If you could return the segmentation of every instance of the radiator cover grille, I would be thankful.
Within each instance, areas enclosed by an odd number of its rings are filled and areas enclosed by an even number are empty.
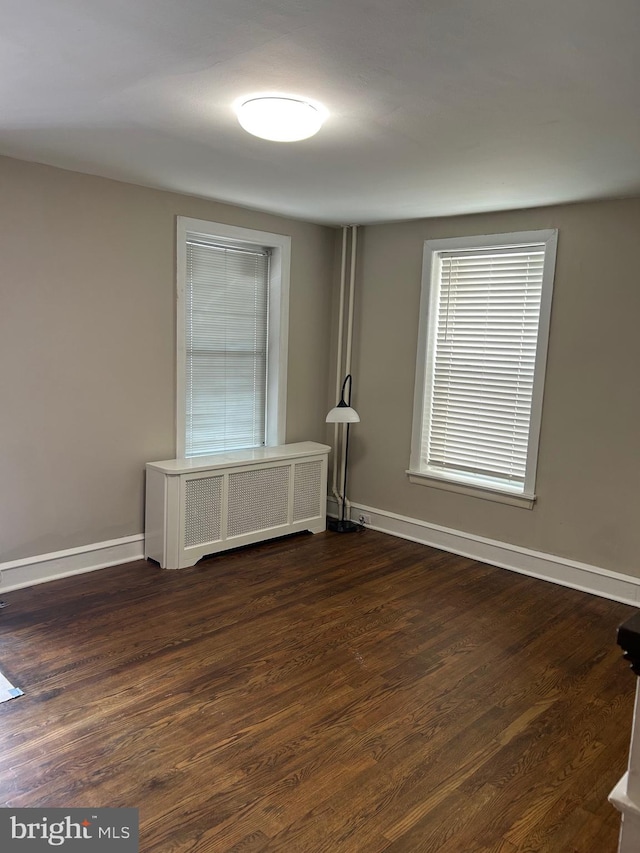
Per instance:
[[[185,484],[185,508],[184,547],[191,547],[209,542],[219,542],[221,538],[222,504],[222,496],[223,476],[216,476],[197,479],[187,480]]]
[[[307,462],[295,465],[294,482],[294,498],[293,521],[301,521],[308,518],[314,518],[321,514],[322,484],[322,462],[318,460]]]
[[[229,475],[229,494],[227,532],[227,536],[237,536],[286,524],[288,516],[289,466],[284,466],[241,472]]]

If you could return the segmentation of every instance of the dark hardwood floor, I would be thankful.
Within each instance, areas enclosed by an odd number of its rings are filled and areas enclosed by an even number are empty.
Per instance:
[[[219,853],[379,853],[526,853],[615,853],[619,816],[605,798],[626,767],[635,680],[616,645],[616,626],[633,612],[631,608],[370,531],[355,534],[302,535],[215,557],[192,568],[170,573],[143,561],[5,594],[8,607],[0,612],[0,668],[26,695],[1,705],[0,806],[134,806],[140,809],[141,851]]]

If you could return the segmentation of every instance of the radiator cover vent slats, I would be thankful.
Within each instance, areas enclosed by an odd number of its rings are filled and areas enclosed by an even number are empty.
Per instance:
[[[217,476],[197,479],[185,480],[185,508],[184,547],[190,547],[208,542],[218,542],[221,538],[222,498],[223,476]]]
[[[322,480],[322,463],[319,459],[314,461],[296,464],[294,471],[294,498],[293,521],[300,521],[304,519],[317,517],[321,511],[320,503],[322,496],[321,486]]]
[[[247,471],[229,475],[229,493],[227,535],[232,537],[287,524],[290,466]]]

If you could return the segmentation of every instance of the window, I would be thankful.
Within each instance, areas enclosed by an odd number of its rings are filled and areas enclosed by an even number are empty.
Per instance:
[[[288,293],[290,237],[204,221],[178,217],[177,256],[178,304],[177,352],[177,457],[193,457],[217,452],[284,443],[285,424]]]
[[[535,498],[535,478],[557,235],[553,230],[425,242],[410,474],[410,480],[530,506]]]

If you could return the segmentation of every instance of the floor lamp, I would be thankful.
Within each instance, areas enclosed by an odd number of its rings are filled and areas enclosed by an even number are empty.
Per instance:
[[[359,525],[350,520],[345,518],[347,500],[346,496],[347,482],[347,474],[350,424],[360,422],[360,418],[357,412],[351,406],[351,397],[352,377],[349,373],[344,380],[341,391],[341,398],[337,406],[330,411],[326,418],[326,423],[333,423],[346,424],[343,484],[341,499],[341,515],[339,519],[329,518],[327,525],[329,530],[336,532],[352,532],[359,529]],[[345,393],[348,384],[348,399],[345,400]]]

